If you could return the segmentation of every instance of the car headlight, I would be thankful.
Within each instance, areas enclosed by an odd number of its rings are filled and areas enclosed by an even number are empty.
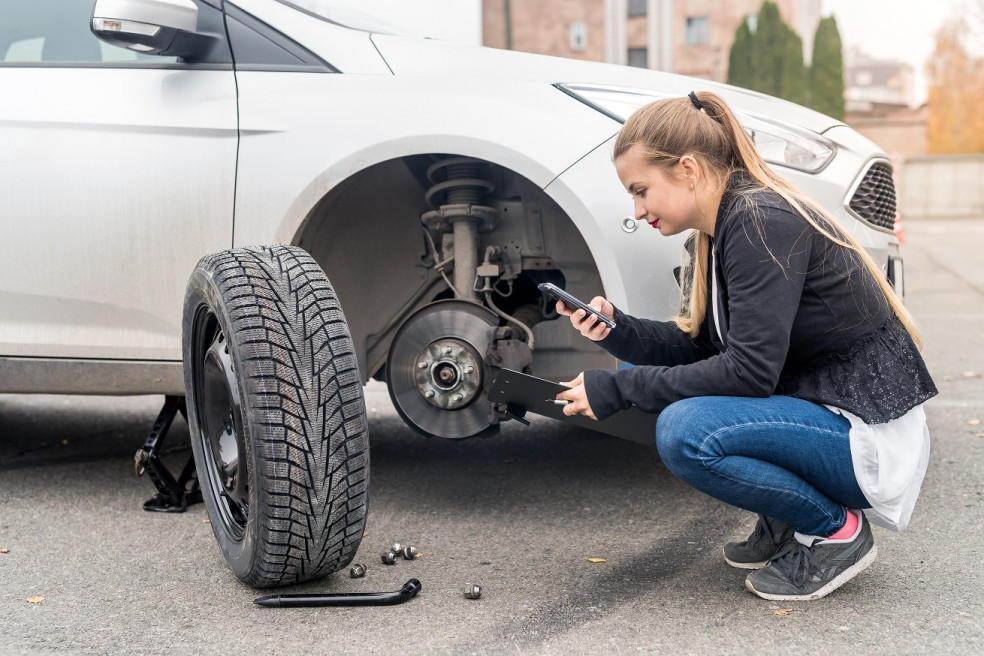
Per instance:
[[[736,116],[764,159],[770,163],[809,173],[819,172],[834,158],[835,146],[831,141],[818,134],[767,118],[734,111]],[[640,89],[601,86],[586,84],[555,84],[557,88],[622,124],[636,110],[653,101],[674,96]]]

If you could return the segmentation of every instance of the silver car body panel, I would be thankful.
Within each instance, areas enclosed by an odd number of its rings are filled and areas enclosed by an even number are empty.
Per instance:
[[[0,356],[180,360],[180,315],[186,278],[203,253],[230,247],[235,177],[237,129],[235,84],[232,71],[201,71],[145,68],[3,67],[0,71],[4,100],[0,105],[0,142],[5,144],[0,173],[7,192],[0,210],[0,234],[6,235],[0,290]]]

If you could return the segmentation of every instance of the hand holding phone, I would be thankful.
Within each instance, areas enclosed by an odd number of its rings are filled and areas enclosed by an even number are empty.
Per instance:
[[[549,298],[562,302],[567,308],[573,312],[580,309],[595,317],[611,329],[615,329],[616,325],[614,321],[562,289],[551,283],[544,283],[537,285],[540,292]]]

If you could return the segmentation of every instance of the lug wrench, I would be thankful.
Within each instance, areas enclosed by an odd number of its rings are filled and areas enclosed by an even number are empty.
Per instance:
[[[401,604],[416,596],[421,589],[421,582],[416,579],[411,579],[404,584],[401,590],[392,592],[366,593],[308,594],[291,594],[266,596],[255,599],[254,603],[262,606],[277,607],[312,607],[335,606],[380,606]]]

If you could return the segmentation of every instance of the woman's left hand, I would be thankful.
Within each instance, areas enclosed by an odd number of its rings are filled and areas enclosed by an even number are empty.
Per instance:
[[[589,404],[583,378],[584,375],[582,371],[573,381],[559,383],[569,388],[569,389],[559,393],[556,398],[560,400],[565,400],[569,402],[563,409],[564,414],[570,416],[580,414],[596,421],[597,419]]]

